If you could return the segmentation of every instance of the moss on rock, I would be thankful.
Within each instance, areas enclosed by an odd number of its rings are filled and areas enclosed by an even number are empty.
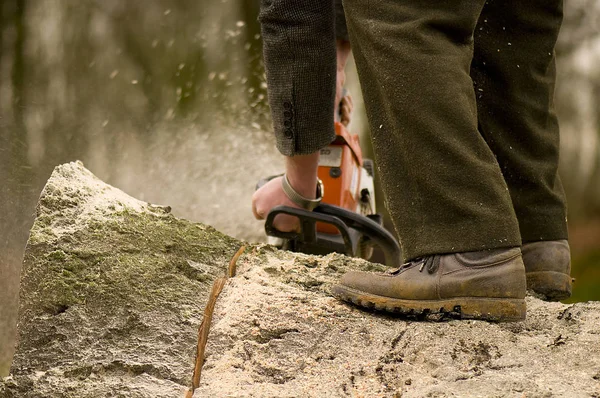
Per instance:
[[[31,397],[103,397],[108,395],[92,385],[112,386],[122,396],[141,396],[126,393],[144,380],[144,389],[160,388],[143,396],[162,396],[166,390],[172,394],[184,390],[191,377],[195,353],[197,327],[200,321],[212,280],[224,274],[229,260],[242,243],[204,225],[175,218],[168,208],[140,202],[101,182],[77,162],[57,167],[42,193],[26,250],[21,285],[17,351],[11,372],[12,378],[0,396]]]

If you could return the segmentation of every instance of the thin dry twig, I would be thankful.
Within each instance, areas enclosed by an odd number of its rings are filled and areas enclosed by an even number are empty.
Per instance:
[[[237,262],[240,256],[242,255],[246,248],[246,245],[242,245],[232,258],[229,264],[228,271],[228,277],[235,277],[237,268]]]
[[[216,301],[224,286],[227,280],[227,277],[221,277],[214,281],[207,305],[205,309],[203,319],[198,330],[198,339],[196,360],[192,380],[192,389],[187,392],[187,397],[192,397],[194,390],[198,388],[200,381],[201,373],[204,362],[204,356],[213,314]]]
[[[195,390],[199,387],[202,368],[204,363],[205,351],[215,306],[217,300],[225,285],[229,277],[234,277],[236,273],[236,265],[239,258],[246,249],[246,245],[242,245],[232,258],[230,262],[226,276],[219,278],[214,281],[210,295],[203,315],[203,319],[198,330],[198,338],[196,360],[192,380],[192,388],[187,391],[185,398],[192,398]]]

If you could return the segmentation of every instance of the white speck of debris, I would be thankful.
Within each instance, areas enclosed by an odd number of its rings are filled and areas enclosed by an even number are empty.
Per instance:
[[[510,42],[508,42],[508,46],[511,46],[513,44]]]
[[[521,65],[517,64],[517,68],[520,68],[520,66]]]
[[[240,20],[241,21],[237,21],[236,25],[237,27],[241,27],[245,26],[245,22]]]
[[[119,72],[118,70],[114,70],[110,75],[110,79],[113,79],[117,76]]]
[[[267,89],[267,83],[265,82],[261,82],[260,86],[262,90],[263,89]]]
[[[166,16],[170,14],[171,13],[171,9],[168,9],[164,11],[164,15]]]
[[[210,74],[209,72],[208,78],[210,81],[214,80],[215,76],[216,78],[216,74],[215,72],[211,72]]]
[[[136,85],[138,84],[138,80],[133,80],[132,79],[131,84]]]
[[[181,70],[185,67],[185,63],[182,63],[178,65],[178,69]]]
[[[106,120],[102,123],[102,127],[106,127],[108,125],[109,121],[110,120]]]
[[[379,126],[380,130],[383,126],[383,124],[382,124]]]

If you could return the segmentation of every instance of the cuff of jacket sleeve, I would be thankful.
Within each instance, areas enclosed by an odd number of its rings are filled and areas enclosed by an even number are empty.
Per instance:
[[[349,37],[348,32],[343,5],[341,0],[337,0],[335,6],[335,29],[336,39],[340,40],[349,41]]]
[[[311,134],[309,139],[302,140],[300,145],[296,135],[303,134],[299,131],[286,133],[284,130],[282,134],[278,135],[283,139],[277,139],[276,146],[278,150],[282,155],[290,157],[300,155],[307,155],[312,154],[327,146],[332,143],[335,138],[335,133],[333,128],[328,130],[324,129],[322,134]]]

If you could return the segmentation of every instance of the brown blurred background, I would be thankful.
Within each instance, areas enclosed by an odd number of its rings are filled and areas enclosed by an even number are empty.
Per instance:
[[[282,169],[282,160],[273,147],[262,64],[260,30],[257,21],[258,0],[159,0],[149,1],[95,0],[2,0],[0,4],[0,376],[7,374],[13,348],[19,276],[22,255],[40,191],[55,165],[79,159],[97,176],[133,196],[146,201],[171,205],[178,216],[209,224],[240,239],[259,240],[262,236],[262,225],[251,218],[250,197],[257,179]],[[559,76],[556,98],[563,134],[561,174],[568,196],[574,275],[577,279],[572,301],[600,300],[600,3],[596,0],[571,0],[566,4],[565,21],[558,48]],[[350,64],[348,85],[358,105],[351,131],[368,134],[356,76]]]

